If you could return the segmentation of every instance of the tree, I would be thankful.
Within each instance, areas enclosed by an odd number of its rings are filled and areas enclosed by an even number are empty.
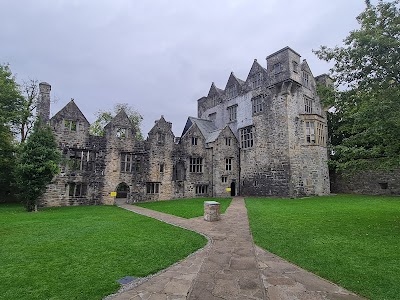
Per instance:
[[[326,104],[334,108],[329,117],[330,125],[334,127],[334,132],[330,132],[330,138],[332,149],[331,159],[335,168],[348,170],[360,168],[391,168],[400,167],[400,21],[399,0],[388,2],[380,0],[377,5],[373,5],[366,1],[366,8],[357,18],[361,28],[350,32],[349,36],[344,40],[344,46],[332,48],[324,46],[314,53],[321,59],[334,62],[331,74],[336,83],[337,89],[335,93],[327,98]]]
[[[27,82],[24,82],[21,88],[22,89],[21,93],[24,97],[23,104],[21,111],[19,115],[19,121],[17,125],[17,129],[19,133],[21,143],[24,143],[31,130],[33,127],[35,120],[35,111],[37,104],[39,96],[39,90],[38,81],[32,79]]]
[[[15,171],[16,182],[19,190],[19,197],[26,207],[27,211],[37,210],[38,199],[44,194],[47,186],[59,171],[58,165],[61,159],[61,155],[57,147],[57,144],[54,136],[51,130],[47,125],[41,124],[39,119],[35,124],[32,132],[28,137],[25,144],[22,145],[21,150],[18,156]]]
[[[8,65],[0,65],[0,142],[0,194],[5,195],[11,190],[11,186],[13,182],[13,178],[10,173],[14,166],[15,162],[15,158],[16,144],[13,129],[14,125],[18,123],[19,113],[21,111],[23,104],[23,98],[20,92],[18,84],[16,82]]]
[[[96,113],[97,120],[90,126],[90,133],[97,136],[104,136],[104,128],[115,116],[120,110],[124,110],[128,116],[131,121],[134,128],[136,132],[136,136],[139,140],[143,140],[143,137],[140,128],[141,123],[143,119],[140,113],[136,111],[133,107],[126,103],[119,103],[114,106],[113,111],[103,111],[101,110]]]
[[[0,65],[0,124],[10,127],[18,123],[19,118],[19,114],[23,106],[23,98],[20,92],[19,87],[8,65]]]

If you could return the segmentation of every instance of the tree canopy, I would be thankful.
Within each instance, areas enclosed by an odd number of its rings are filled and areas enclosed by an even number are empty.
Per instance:
[[[97,136],[104,136],[104,128],[115,116],[120,110],[124,110],[128,116],[131,121],[136,133],[136,137],[140,140],[143,140],[143,138],[140,127],[143,118],[140,113],[133,108],[133,107],[126,103],[119,103],[114,106],[113,111],[103,111],[101,110],[96,113],[96,120],[90,127],[90,133]]]
[[[37,209],[37,202],[40,196],[42,196],[46,190],[47,186],[58,172],[59,171],[58,164],[61,158],[61,154],[58,149],[56,141],[50,127],[40,123],[39,119],[35,124],[33,131],[28,137],[26,143],[22,145],[22,148],[17,159],[15,171],[16,182],[19,190],[19,196],[28,211],[32,211]]]
[[[367,0],[365,9],[357,18],[360,28],[350,32],[348,37],[344,41],[344,46],[331,48],[324,46],[314,53],[321,59],[334,62],[331,72],[331,77],[335,80],[337,88],[335,92],[330,92],[325,89],[320,89],[326,105],[330,105],[333,109],[328,117],[331,128],[329,139],[331,143],[332,151],[331,159],[334,167],[340,169],[375,168],[393,168],[400,167],[400,20],[399,0],[387,2],[380,0],[376,5],[372,5]]]

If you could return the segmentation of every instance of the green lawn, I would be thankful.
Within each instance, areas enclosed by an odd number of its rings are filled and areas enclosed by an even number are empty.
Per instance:
[[[254,239],[256,244],[308,270],[337,283],[346,288],[371,299],[399,299],[400,291],[400,197],[385,197],[353,195],[340,195],[334,196],[290,200],[281,199],[258,199],[254,198],[246,199],[246,204]]]
[[[0,299],[100,299],[116,291],[119,286],[115,281],[127,275],[141,277],[158,271],[185,257],[205,245],[207,241],[203,236],[112,206],[91,206],[52,208],[44,209],[36,213],[27,213],[20,205],[0,204]]]
[[[232,198],[194,198],[192,199],[183,199],[163,201],[152,202],[140,203],[135,204],[135,205],[157,211],[189,219],[192,218],[202,216],[204,213],[204,201],[218,201],[221,205],[220,207],[221,213],[224,213],[231,202]]]

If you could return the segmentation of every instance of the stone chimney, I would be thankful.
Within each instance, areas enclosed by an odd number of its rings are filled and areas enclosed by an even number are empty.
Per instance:
[[[45,82],[41,82],[40,84],[39,82],[39,97],[36,110],[37,112],[37,117],[40,117],[41,121],[46,124],[49,122],[50,114],[50,97],[51,85]]]

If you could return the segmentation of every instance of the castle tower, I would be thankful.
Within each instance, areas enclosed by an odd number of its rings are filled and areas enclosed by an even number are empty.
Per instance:
[[[49,122],[50,112],[50,97],[51,85],[45,82],[41,82],[40,84],[39,82],[39,97],[37,105],[37,116],[41,118],[42,122],[46,124]]]

